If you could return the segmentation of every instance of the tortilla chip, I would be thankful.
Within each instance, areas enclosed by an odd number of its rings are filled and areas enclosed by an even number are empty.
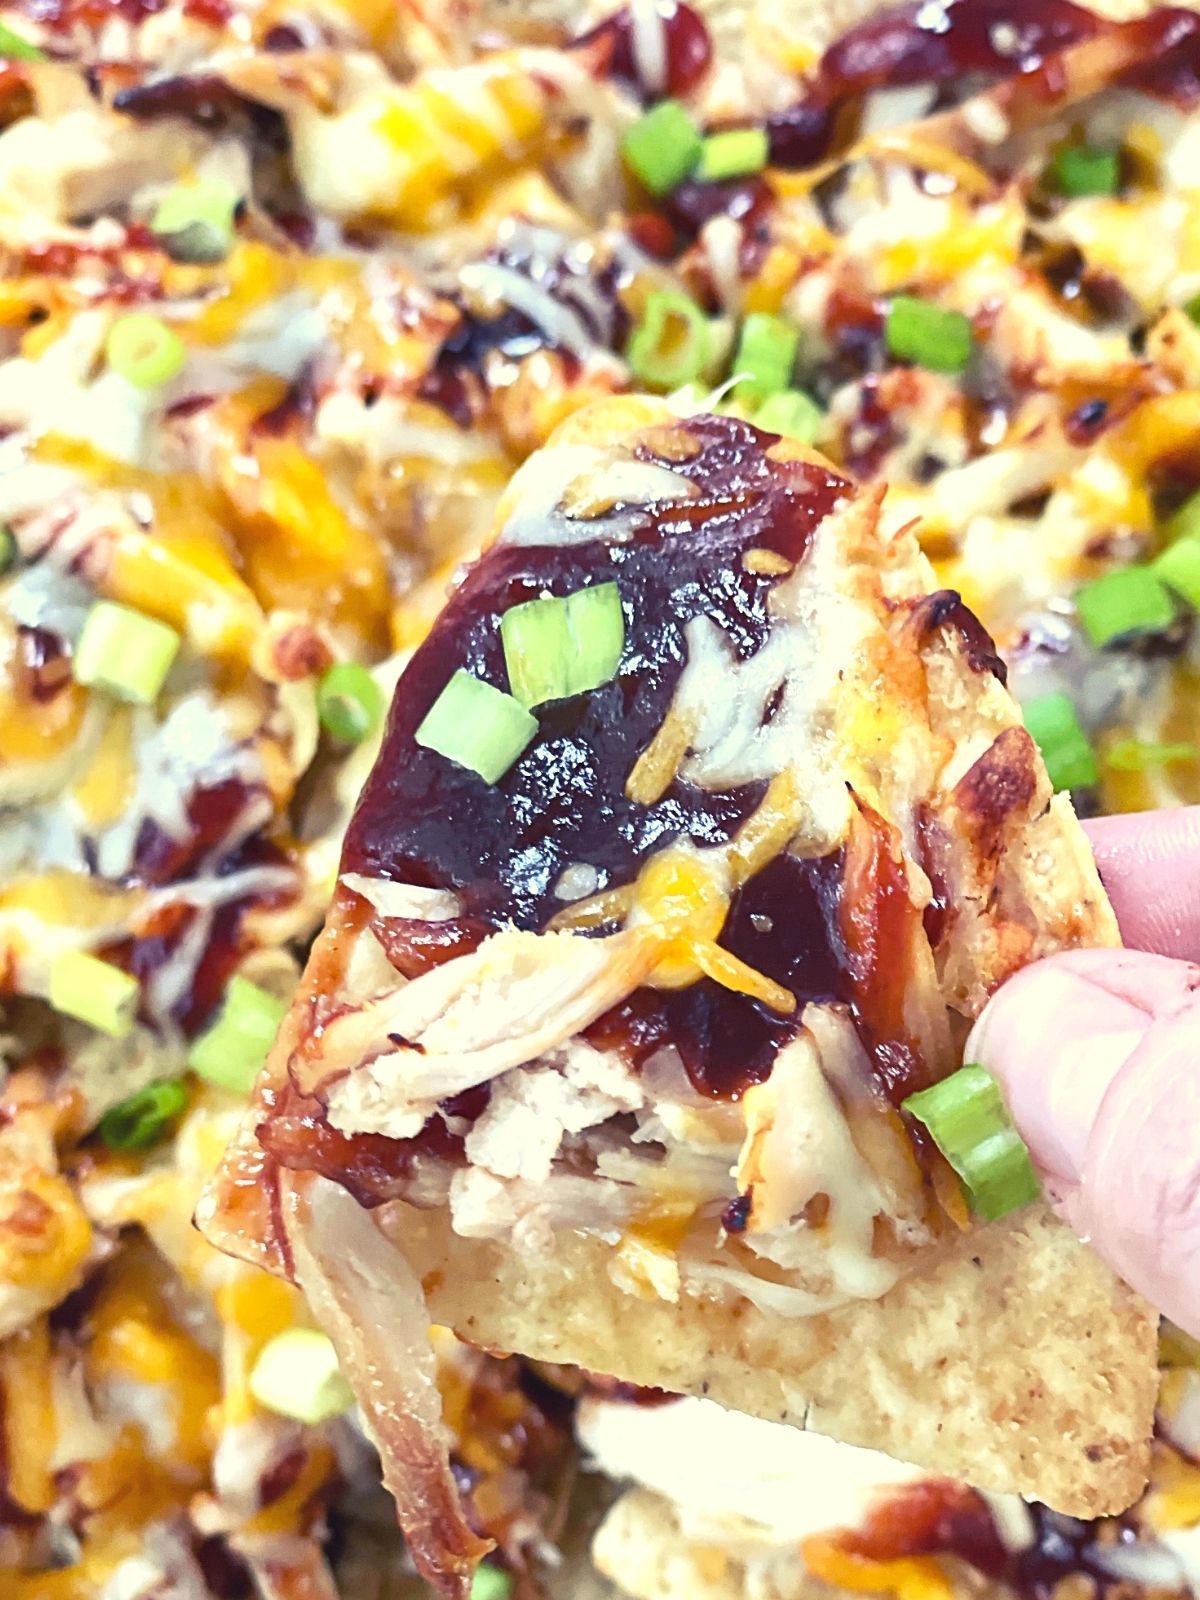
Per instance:
[[[809,1428],[848,1443],[872,1448],[986,1489],[1035,1496],[1068,1515],[1089,1518],[1122,1511],[1138,1497],[1146,1481],[1156,1382],[1156,1320],[1138,1298],[1041,1205],[965,1236],[881,1298],[806,1320],[774,1318],[746,1302],[634,1300],[614,1286],[605,1268],[607,1246],[574,1233],[558,1238],[553,1256],[532,1259],[489,1241],[460,1239],[442,1214],[389,1205],[376,1214],[379,1223],[403,1248],[421,1276],[432,1316],[474,1343],[553,1362],[569,1362],[637,1384],[702,1396],[765,1419]]]

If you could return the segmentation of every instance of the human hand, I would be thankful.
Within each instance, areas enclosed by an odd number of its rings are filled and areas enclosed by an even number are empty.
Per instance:
[[[987,1067],[1001,1083],[1011,1115],[1027,1143],[1049,1198],[1063,1217],[1130,1283],[1183,1329],[1200,1337],[1200,964],[1200,808],[1103,819],[1086,826],[1128,950],[1077,950],[1036,963],[1003,986],[982,1014],[968,1042],[966,1059]]]

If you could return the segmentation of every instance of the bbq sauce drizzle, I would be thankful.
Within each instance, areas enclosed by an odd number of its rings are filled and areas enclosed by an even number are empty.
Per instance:
[[[390,958],[409,976],[475,946],[485,934],[509,926],[540,932],[564,906],[553,890],[565,868],[581,862],[594,869],[604,890],[630,885],[649,856],[683,839],[705,848],[726,843],[763,799],[764,782],[712,793],[677,778],[655,804],[637,804],[624,793],[628,774],[665,719],[686,661],[685,625],[702,614],[716,619],[742,661],[761,648],[769,632],[768,598],[781,577],[748,570],[742,558],[752,549],[769,550],[793,566],[804,561],[813,532],[851,485],[822,464],[774,461],[766,452],[774,439],[733,418],[704,417],[677,424],[658,450],[644,442],[633,452],[641,461],[675,466],[695,497],[614,508],[594,521],[595,537],[581,542],[535,545],[499,542],[471,570],[400,681],[382,751],[347,835],[342,870],[455,892],[463,915],[435,926],[391,918],[381,930]],[[635,1067],[662,1045],[675,1045],[697,1090],[730,1100],[764,1077],[810,999],[849,1004],[887,1090],[901,1098],[921,1069],[896,1025],[895,989],[878,969],[903,872],[877,847],[871,872],[857,875],[852,913],[847,913],[844,851],[811,861],[779,855],[735,894],[719,943],[795,995],[798,1009],[786,1017],[705,977],[681,990],[640,989],[588,1030],[595,1043],[619,1049]],[[539,709],[540,736],[495,786],[414,742],[415,729],[454,671],[461,667],[499,688],[508,687],[498,622],[505,609],[527,600],[613,580],[621,587],[627,642],[617,676],[598,690]],[[884,1014],[869,1016],[866,992],[881,993]]]

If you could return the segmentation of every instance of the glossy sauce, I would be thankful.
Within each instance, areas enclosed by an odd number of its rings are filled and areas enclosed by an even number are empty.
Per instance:
[[[772,549],[794,563],[804,559],[812,531],[847,485],[818,465],[773,462],[764,452],[769,438],[733,418],[704,418],[685,424],[698,450],[683,468],[702,495],[678,506],[662,503],[612,513],[617,540],[553,546],[495,545],[470,572],[401,680],[382,753],[348,832],[342,869],[456,892],[464,915],[452,924],[389,923],[384,941],[397,968],[410,975],[475,945],[483,932],[508,925],[539,931],[564,907],[553,891],[566,867],[585,862],[607,890],[632,883],[647,856],[684,837],[708,847],[725,843],[762,800],[763,782],[715,793],[678,780],[648,807],[626,798],[625,781],[671,705],[685,659],[684,626],[702,613],[716,617],[741,660],[758,651],[767,636],[769,592],[779,579],[746,572],[740,557],[751,547]],[[901,1097],[921,1076],[901,1019],[906,931],[895,920],[916,917],[876,819],[865,822],[852,906],[847,903],[843,852],[813,862],[779,856],[736,894],[721,939],[723,946],[797,995],[798,1011],[785,1017],[706,978],[679,990],[641,989],[594,1025],[589,1034],[639,1064],[666,1042],[678,1048],[694,1085],[704,1094],[731,1099],[765,1076],[808,999],[838,1000],[850,1007],[887,1090]],[[560,595],[613,578],[619,583],[626,615],[626,644],[618,676],[592,693],[540,709],[540,736],[495,786],[413,741],[417,725],[457,668],[507,688],[498,620],[508,607],[547,592]]]
[[[682,0],[660,0],[658,12],[664,32],[665,82],[662,86],[647,86],[637,70],[634,42],[635,23],[629,6],[622,7],[580,38],[577,42],[580,49],[595,49],[602,74],[630,85],[640,93],[685,96],[699,86],[712,61],[712,47],[707,28],[701,16]]]

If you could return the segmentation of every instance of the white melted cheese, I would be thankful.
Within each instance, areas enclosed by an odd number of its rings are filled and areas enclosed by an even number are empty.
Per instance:
[[[719,1543],[723,1536],[741,1542],[750,1530],[765,1544],[794,1544],[814,1534],[859,1525],[868,1509],[887,1491],[918,1481],[928,1474],[876,1452],[851,1447],[802,1430],[729,1411],[706,1399],[685,1398],[654,1407],[586,1397],[577,1412],[577,1433],[587,1453],[607,1476],[632,1481],[665,1496],[677,1507],[685,1535]]]

